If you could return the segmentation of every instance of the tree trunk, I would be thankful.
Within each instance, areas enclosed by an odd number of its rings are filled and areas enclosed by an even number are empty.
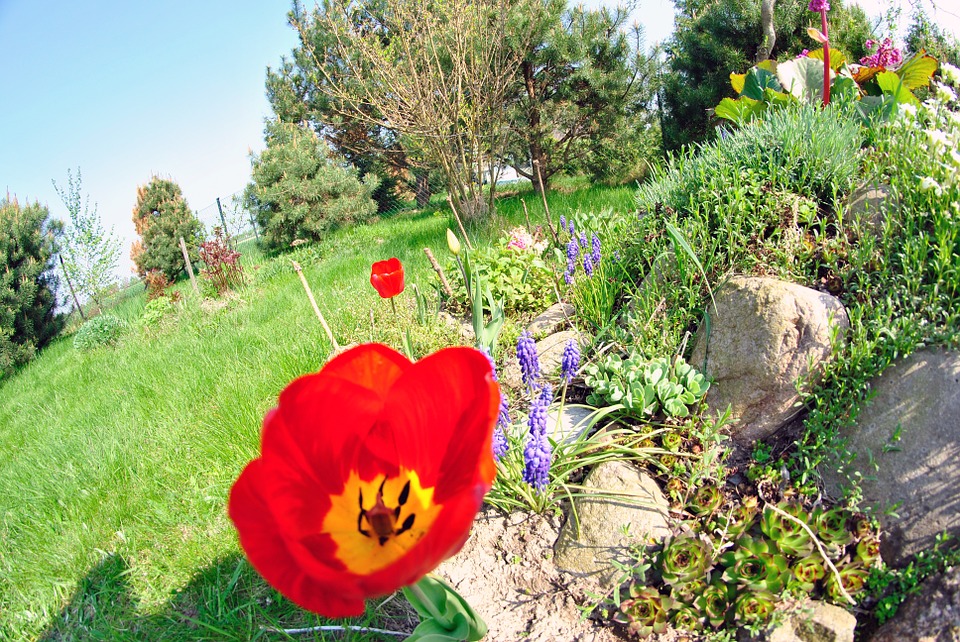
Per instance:
[[[416,179],[415,196],[417,204],[419,208],[425,208],[429,203],[431,196],[428,173],[424,172],[416,175]]]
[[[542,179],[546,170],[546,156],[541,143],[541,120],[532,63],[528,60],[523,60],[522,69],[529,106],[528,111],[528,134],[530,159],[534,167],[531,180],[536,194],[544,194],[546,187],[546,181]],[[535,168],[539,164],[539,173]]]
[[[756,64],[769,59],[776,42],[776,34],[774,26],[774,12],[776,0],[761,0],[761,23],[763,38],[757,53]]]

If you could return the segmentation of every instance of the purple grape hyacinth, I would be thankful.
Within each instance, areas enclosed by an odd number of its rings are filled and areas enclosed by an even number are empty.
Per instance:
[[[583,264],[584,272],[588,278],[592,276],[594,270],[594,266],[593,259],[591,254],[584,254],[583,259]]]
[[[509,446],[507,438],[504,429],[498,424],[494,431],[492,443],[493,454],[496,461],[500,461],[506,454],[508,452]]]
[[[552,449],[546,432],[547,414],[547,409],[552,399],[552,390],[548,384],[541,387],[540,392],[534,399],[530,409],[529,420],[529,431],[528,440],[524,450],[524,456],[525,466],[523,474],[523,480],[541,492],[548,486],[550,463],[552,455]]]
[[[592,252],[591,257],[594,265],[599,265],[601,258],[601,242],[598,236],[594,233],[592,236]]]
[[[525,330],[520,335],[517,342],[517,356],[521,369],[523,383],[532,388],[536,380],[540,375],[540,368],[535,341],[530,333]]]
[[[578,370],[581,356],[579,347],[575,339],[570,339],[566,345],[562,354],[561,363],[561,378],[565,383],[569,383],[573,378]]]

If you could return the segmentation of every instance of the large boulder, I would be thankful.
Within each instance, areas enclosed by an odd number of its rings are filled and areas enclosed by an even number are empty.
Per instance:
[[[945,530],[960,536],[960,382],[960,354],[941,349],[930,349],[917,352],[892,365],[867,385],[876,394],[859,413],[854,424],[841,430],[841,436],[847,440],[847,450],[855,457],[842,473],[834,467],[823,471],[827,491],[837,495],[849,474],[861,477],[862,500],[877,511],[885,533],[880,551],[888,563],[899,565],[908,557],[932,545],[937,534]],[[885,513],[887,508],[894,508],[895,515]]]
[[[908,598],[900,607],[894,618],[882,626],[869,638],[869,642],[960,642],[960,567],[953,567],[944,574],[928,579],[921,585],[919,593]]]
[[[571,325],[569,319],[575,315],[575,307],[566,303],[558,303],[553,305],[539,315],[528,324],[527,329],[535,339],[539,339],[559,331],[565,326]]]
[[[617,582],[619,573],[612,565],[611,561],[628,562],[630,545],[657,543],[670,534],[669,517],[669,503],[653,479],[628,462],[614,460],[598,464],[583,481],[583,495],[574,499],[577,521],[570,515],[562,528],[555,549],[555,562],[560,569],[579,577],[593,580],[608,589]],[[622,496],[610,496],[620,492]]]
[[[771,435],[798,413],[797,382],[815,383],[820,373],[819,365],[830,356],[832,336],[849,326],[847,314],[841,303],[833,296],[792,283],[771,278],[753,277],[734,277],[716,294],[716,306],[712,311],[709,333],[705,324],[697,334],[690,362],[714,380],[705,399],[714,414],[722,414],[729,404],[731,408],[730,433],[736,442],[745,446]]]

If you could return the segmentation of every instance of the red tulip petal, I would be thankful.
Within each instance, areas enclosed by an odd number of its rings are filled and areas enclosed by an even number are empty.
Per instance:
[[[499,411],[499,387],[493,380],[489,362],[483,354],[471,348],[455,347],[441,350],[417,362],[398,379],[390,391],[382,413],[383,421],[371,430],[364,443],[364,451],[377,459],[385,458],[395,451],[400,465],[417,471],[423,485],[436,487],[434,500],[441,504],[473,483],[479,469],[486,483],[492,483],[495,468],[492,455],[492,433]]]
[[[391,298],[401,293],[404,289],[404,277],[402,263],[396,258],[392,258],[388,260],[375,262],[372,266],[370,281],[373,286],[382,298]]]
[[[231,489],[228,507],[228,512],[238,531],[241,545],[254,568],[276,589],[303,608],[331,618],[359,616],[364,612],[366,592],[350,580],[350,575],[332,570],[327,575],[319,574],[308,575],[291,553],[278,525],[272,518],[270,509],[259,493],[263,477],[260,459],[249,463]]]

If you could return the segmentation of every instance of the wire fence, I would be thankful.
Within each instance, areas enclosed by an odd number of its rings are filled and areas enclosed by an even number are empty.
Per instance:
[[[209,240],[214,237],[214,229],[218,227],[224,230],[225,234],[236,243],[258,238],[259,234],[253,213],[246,208],[242,200],[243,189],[231,195],[224,197],[218,197],[215,202],[195,212],[195,215],[204,227],[204,237]]]

